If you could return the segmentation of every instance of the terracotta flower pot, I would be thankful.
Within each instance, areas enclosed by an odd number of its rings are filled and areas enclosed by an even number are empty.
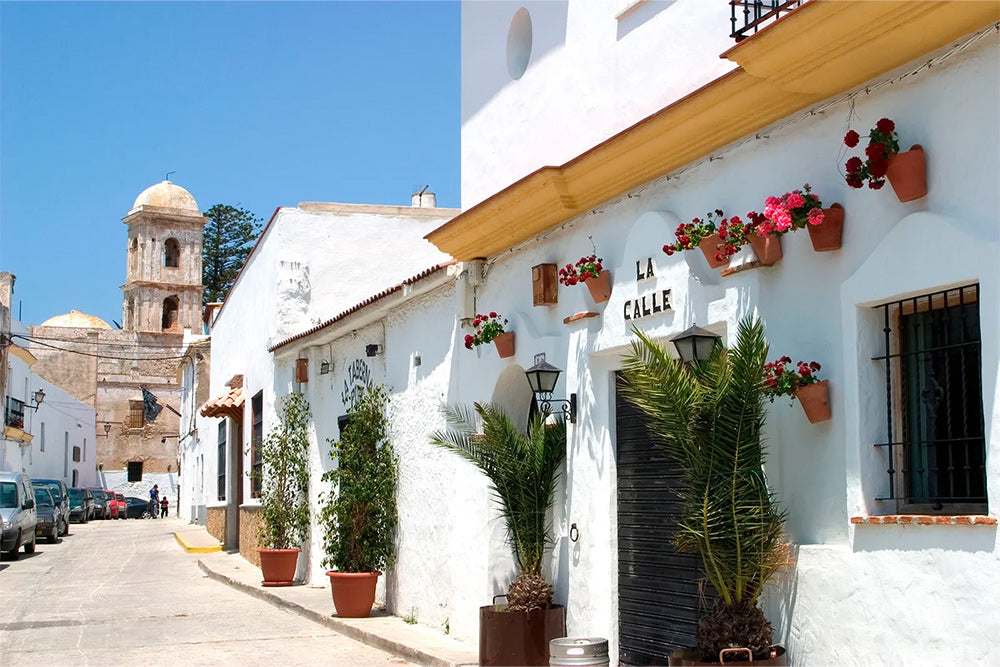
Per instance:
[[[495,337],[493,340],[500,358],[507,358],[512,357],[515,353],[515,332],[505,332]]]
[[[839,203],[835,203],[831,207],[823,209],[824,217],[823,222],[818,225],[807,225],[812,245],[815,252],[822,252],[838,250],[841,246],[844,216],[844,209]]]
[[[691,667],[723,664],[728,667],[737,666],[756,666],[783,667],[788,664],[786,651],[784,647],[778,646],[772,646],[775,657],[757,660],[732,661],[732,658],[736,658],[742,651],[745,655],[746,649],[732,649],[725,663],[717,662],[704,662],[699,657],[698,650],[694,648],[676,649],[668,657],[668,665],[672,667]]]
[[[887,177],[899,201],[906,202],[924,197],[927,193],[925,156],[922,146],[918,144],[905,153],[900,153],[889,158],[888,165]]]
[[[589,279],[584,282],[590,292],[592,298],[595,303],[602,303],[608,301],[612,293],[612,289],[610,271],[603,270],[594,278]]]
[[[831,419],[831,413],[828,392],[828,381],[824,380],[800,387],[796,390],[794,395],[799,401],[810,423],[816,423]]]
[[[549,665],[549,644],[551,640],[562,637],[566,634],[564,609],[563,605],[554,605],[548,609],[509,612],[505,604],[480,607],[479,651],[479,664],[500,666],[531,665],[540,666]]]
[[[698,246],[703,253],[710,267],[714,269],[727,265],[729,262],[729,258],[723,258],[720,262],[715,256],[722,244],[722,240],[717,234],[713,234],[702,239]]]
[[[327,571],[326,575],[330,578],[332,598],[338,616],[342,618],[363,618],[369,616],[374,603],[377,580],[381,573],[380,571],[364,573],[352,573],[333,571]]]
[[[756,234],[750,234],[749,237],[750,242],[758,259],[763,265],[770,266],[774,264],[782,258],[782,253],[780,237],[776,236],[764,236]]]
[[[292,586],[297,564],[297,559],[301,549],[273,549],[257,548],[260,560],[263,579],[262,586],[269,587]]]

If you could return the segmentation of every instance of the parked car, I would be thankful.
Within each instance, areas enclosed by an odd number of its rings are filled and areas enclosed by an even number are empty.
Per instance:
[[[116,519],[118,516],[118,504],[114,492],[109,490],[105,490],[103,492],[107,502],[107,511],[106,518],[111,519]]]
[[[33,486],[47,488],[51,493],[53,498],[60,510],[60,520],[61,524],[60,535],[68,535],[69,531],[69,500],[67,486],[62,480],[52,479],[32,479]]]
[[[0,552],[7,552],[13,560],[19,557],[18,549],[23,545],[25,553],[33,553],[35,549],[35,534],[37,522],[33,487],[30,478],[25,473],[0,472]]]
[[[85,488],[70,488],[68,491],[70,502],[70,520],[82,523],[87,523],[93,516],[93,498],[89,490]]]
[[[46,537],[49,543],[57,542],[61,525],[61,520],[59,516],[59,510],[51,493],[47,488],[35,486],[34,493],[36,516],[37,520],[35,533],[36,537]]]
[[[127,519],[127,505],[126,500],[123,494],[119,493],[114,493],[115,497],[118,507],[118,515],[117,515],[119,519]]]
[[[144,514],[149,511],[149,501],[146,499],[131,497],[126,497],[127,507],[126,518],[144,518]]]
[[[109,518],[109,510],[106,496],[103,489],[98,487],[90,487],[86,490],[89,490],[94,500],[94,519],[105,519]]]

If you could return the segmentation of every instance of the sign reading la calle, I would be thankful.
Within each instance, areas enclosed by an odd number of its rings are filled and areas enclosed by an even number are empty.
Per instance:
[[[671,289],[657,289],[643,294],[635,299],[626,300],[624,304],[624,319],[627,321],[640,319],[671,310]],[[636,281],[641,282],[655,278],[655,273],[652,258],[650,257],[643,260],[636,261]]]

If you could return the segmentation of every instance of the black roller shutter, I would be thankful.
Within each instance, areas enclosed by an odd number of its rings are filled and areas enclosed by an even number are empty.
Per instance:
[[[703,577],[700,555],[678,552],[671,543],[682,507],[675,490],[683,483],[680,471],[667,459],[647,429],[645,416],[618,392],[616,400],[618,519],[619,652],[621,663],[632,665],[665,665],[672,649],[695,645],[697,622],[705,605],[699,592],[699,582]]]

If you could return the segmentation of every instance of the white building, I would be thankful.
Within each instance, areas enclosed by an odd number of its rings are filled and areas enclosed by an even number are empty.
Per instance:
[[[5,386],[4,405],[4,428],[0,445],[0,471],[24,472],[34,478],[60,479],[72,487],[99,486],[95,436],[96,414],[93,407],[76,399],[67,392],[34,373],[31,368],[37,360],[29,349],[29,331],[17,319],[9,318],[9,329],[0,333],[4,339],[1,344],[6,348]],[[0,288],[7,293],[1,300],[6,308],[13,290],[13,276],[5,272],[0,275]]]
[[[478,607],[505,590],[514,569],[481,475],[425,445],[427,434],[441,425],[439,403],[493,400],[523,415],[531,398],[523,373],[539,352],[565,372],[555,393],[578,398],[578,421],[569,429],[566,487],[555,513],[557,543],[549,568],[570,634],[607,636],[620,661],[661,661],[672,647],[691,643],[699,608],[696,575],[672,564],[670,496],[636,480],[638,473],[670,474],[644,432],[644,419],[616,396],[615,378],[634,323],[663,341],[696,323],[728,337],[745,315],[762,317],[773,355],[820,361],[830,382],[833,419],[814,425],[779,401],[769,412],[767,474],[786,510],[796,564],[767,594],[767,613],[795,663],[996,661],[1000,656],[986,629],[1000,625],[1000,594],[982,583],[1000,574],[995,505],[1000,493],[1000,408],[997,404],[1000,226],[998,219],[998,7],[992,3],[923,3],[920,10],[894,3],[808,3],[717,58],[732,45],[727,4],[680,0],[672,3],[463,3],[463,213],[427,237],[443,251],[463,262],[454,279],[385,313],[380,303],[362,304],[346,318],[289,337],[271,346],[284,375],[297,358],[333,362],[332,378],[308,385],[319,442],[336,435],[333,422],[364,337],[385,330],[383,354],[368,370],[393,388],[393,434],[400,457],[400,554],[386,596],[390,609],[473,640]],[[746,249],[723,274],[710,269],[697,251],[667,257],[661,250],[678,224],[717,208],[740,215],[808,182],[826,206],[839,201],[847,211],[841,249],[814,253],[805,230],[783,237],[784,259],[763,268]],[[928,196],[901,204],[890,190],[850,189],[839,169],[848,156],[842,140],[849,127],[864,133],[882,116],[894,119],[904,147],[920,143],[927,154]],[[591,252],[591,242],[614,276],[610,301],[596,305],[582,287],[559,288],[557,305],[534,306],[529,289],[533,266],[570,263]],[[516,355],[501,361],[490,349],[463,350],[461,320],[475,312],[501,312],[517,334]]]

